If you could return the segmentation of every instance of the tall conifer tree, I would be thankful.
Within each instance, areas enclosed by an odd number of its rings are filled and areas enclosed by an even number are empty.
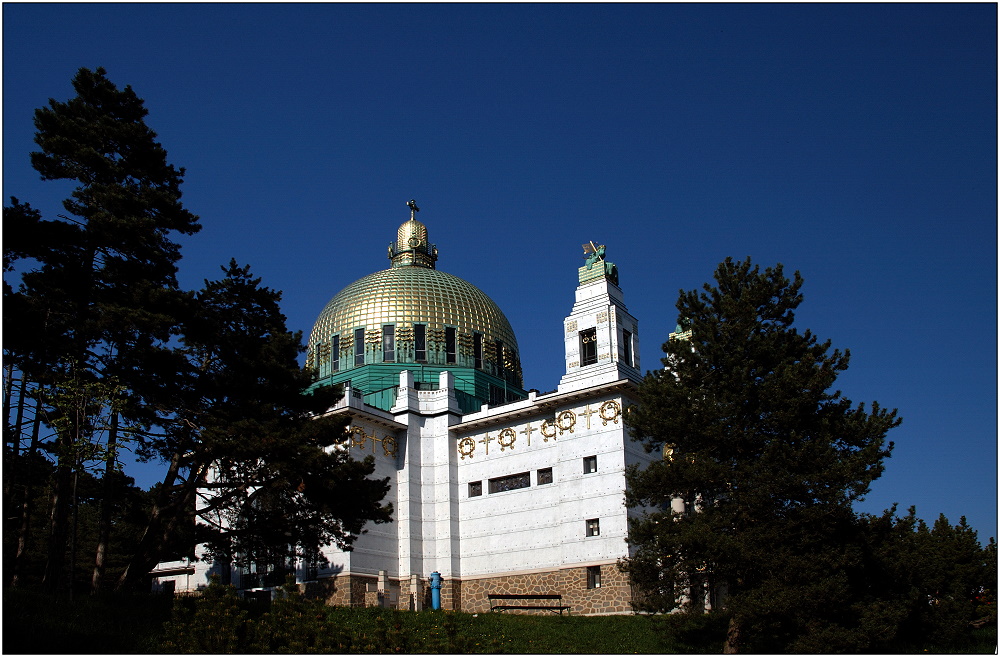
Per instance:
[[[873,403],[870,411],[830,390],[838,374],[847,368],[850,356],[793,327],[794,311],[802,301],[800,275],[788,280],[780,265],[762,271],[749,260],[722,262],[715,272],[716,285],[681,293],[676,309],[691,338],[671,340],[664,345],[664,370],[650,372],[640,386],[639,403],[628,416],[633,437],[663,458],[629,474],[628,504],[647,509],[629,530],[634,555],[622,563],[643,595],[646,608],[664,611],[679,605],[694,610],[703,602],[708,588],[732,615],[726,651],[767,650],[790,645],[796,628],[791,620],[812,612],[823,622],[823,601],[839,594],[852,556],[837,547],[838,540],[854,530],[852,503],[866,494],[893,448],[885,436],[901,420]],[[766,635],[778,643],[758,642]]]
[[[36,255],[41,266],[24,274],[18,296],[29,311],[19,319],[23,327],[5,347],[18,359],[18,366],[51,389],[47,399],[51,421],[59,428],[55,452],[58,457],[46,581],[52,589],[61,588],[67,538],[70,483],[73,469],[81,464],[80,444],[106,423],[107,409],[114,404],[121,410],[117,391],[130,386],[121,376],[135,370],[129,362],[138,352],[168,340],[173,323],[170,312],[178,303],[176,263],[180,256],[174,234],[192,234],[201,229],[196,217],[182,207],[180,187],[183,174],[167,162],[166,153],[145,121],[148,111],[130,87],[119,90],[99,67],[96,71],[81,69],[72,81],[77,95],[65,103],[53,100],[35,113],[37,152],[31,153],[32,164],[45,180],[70,179],[78,184],[63,205],[69,214],[53,231],[33,231],[23,251]],[[108,468],[114,470],[114,445],[109,443]]]
[[[262,286],[247,267],[231,261],[222,279],[207,282],[193,300],[180,324],[182,348],[154,355],[167,361],[148,364],[144,387],[157,391],[163,405],[162,434],[144,443],[144,452],[169,464],[140,547],[119,582],[119,588],[134,587],[162,557],[164,548],[180,526],[197,522],[212,557],[240,565],[313,557],[320,547],[334,542],[348,547],[367,522],[389,522],[392,506],[381,502],[389,488],[387,479],[368,479],[375,467],[371,457],[359,462],[334,445],[347,439],[345,417],[320,417],[340,397],[340,391],[329,387],[307,392],[312,377],[297,364],[303,350],[301,333],[289,332],[279,308],[280,293]]]

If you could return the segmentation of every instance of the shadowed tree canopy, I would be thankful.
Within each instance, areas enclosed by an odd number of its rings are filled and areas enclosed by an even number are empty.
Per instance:
[[[802,300],[800,275],[787,279],[780,264],[762,271],[749,260],[722,262],[715,272],[716,285],[682,293],[676,307],[689,339],[675,339],[665,343],[664,369],[650,372],[640,386],[639,403],[628,416],[632,434],[648,451],[665,454],[645,469],[629,471],[628,504],[647,510],[630,528],[633,556],[623,562],[649,609],[664,611],[678,606],[699,609],[709,589],[732,615],[727,651],[776,649],[752,641],[753,636],[784,636],[786,649],[796,631],[794,620],[812,612],[822,625],[826,603],[842,597],[844,570],[854,557],[838,544],[855,530],[852,503],[866,494],[893,448],[885,434],[900,423],[895,411],[853,404],[831,388],[850,356],[793,327],[794,312]]]
[[[181,348],[151,353],[158,361],[145,364],[144,394],[160,399],[162,433],[143,442],[143,454],[169,463],[142,546],[119,585],[131,586],[159,560],[162,547],[179,526],[196,519],[212,557],[239,563],[313,557],[320,546],[335,542],[347,548],[368,521],[386,522],[391,519],[391,505],[380,504],[389,488],[387,481],[367,478],[374,470],[374,460],[357,461],[335,446],[346,438],[346,419],[321,416],[340,397],[340,391],[329,387],[306,393],[311,377],[296,361],[303,348],[301,334],[289,332],[279,308],[280,293],[261,286],[248,269],[232,261],[221,280],[207,281],[180,322]]]

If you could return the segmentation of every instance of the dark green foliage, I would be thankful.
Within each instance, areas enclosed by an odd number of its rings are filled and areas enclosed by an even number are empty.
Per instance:
[[[628,503],[648,511],[630,527],[634,556],[623,563],[635,584],[644,590],[647,608],[666,611],[679,604],[697,610],[705,595],[687,596],[691,590],[723,592],[731,621],[728,650],[778,651],[792,649],[801,636],[821,637],[826,651],[853,650],[860,640],[852,629],[858,613],[850,608],[852,579],[860,564],[852,502],[865,494],[892,449],[884,437],[900,420],[874,403],[869,411],[830,390],[838,373],[847,368],[849,356],[792,327],[796,307],[802,302],[800,275],[787,279],[780,265],[762,271],[750,263],[725,260],[715,272],[716,286],[682,293],[676,308],[693,337],[664,344],[666,370],[651,372],[640,387],[640,403],[628,416],[632,434],[647,450],[669,456],[629,475]],[[671,511],[673,500],[682,501],[683,510]]]
[[[900,519],[893,508],[881,516],[856,515],[851,506],[881,473],[892,446],[884,436],[901,421],[875,404],[854,406],[831,388],[838,373],[846,369],[849,356],[792,327],[795,309],[801,302],[802,277],[785,278],[781,266],[764,270],[727,259],[715,272],[717,286],[683,293],[676,307],[692,338],[665,343],[664,370],[650,373],[640,388],[640,403],[627,417],[634,436],[650,451],[665,454],[644,470],[629,472],[628,502],[646,512],[630,526],[634,556],[621,563],[643,595],[641,605],[658,612],[679,606],[697,615],[708,591],[714,592],[712,623],[728,621],[725,651],[816,653],[899,652],[937,648],[961,649],[970,639],[970,622],[996,623],[995,610],[985,603],[995,598],[996,554],[993,542],[984,550],[964,518],[954,527],[942,516],[931,529],[911,511]]]
[[[160,643],[163,623],[170,617],[172,601],[168,596],[132,595],[105,593],[93,596],[79,596],[75,598],[55,597],[27,589],[7,589],[3,591],[3,642],[2,649],[4,654],[158,654],[163,652]]]
[[[176,599],[170,621],[163,626],[165,639],[161,646],[164,653],[191,653],[228,654],[245,652],[249,627],[248,613],[232,587],[220,584],[216,576],[198,598],[183,597]]]
[[[978,604],[978,598],[995,587],[996,555],[980,546],[976,533],[967,525],[964,517],[953,527],[942,514],[931,529],[915,515],[915,509],[911,508],[906,516],[897,517],[892,509],[879,516],[860,516],[866,553],[865,586],[859,595],[859,604],[865,604],[870,611],[866,619],[878,618],[882,621],[874,628],[881,631],[876,646],[886,650],[901,650],[916,640],[934,646],[950,646],[962,643],[968,636],[971,622],[982,619],[996,625],[995,608]]]
[[[380,504],[389,487],[387,481],[367,479],[374,469],[373,459],[357,462],[335,445],[346,437],[344,418],[318,417],[339,397],[340,391],[327,388],[305,393],[311,379],[296,363],[302,349],[301,334],[288,332],[279,307],[280,293],[262,286],[247,268],[231,262],[221,280],[207,281],[179,322],[181,348],[155,355],[164,361],[149,363],[142,388],[162,403],[161,434],[143,443],[144,454],[170,463],[158,492],[150,526],[122,584],[136,583],[159,559],[163,538],[197,517],[211,557],[237,563],[272,563],[313,556],[320,546],[333,542],[348,546],[368,521],[385,522],[391,518],[391,506]],[[200,487],[212,492],[195,508],[195,494]]]
[[[20,394],[4,396],[6,417],[38,403],[31,439],[23,422],[7,438],[5,499],[25,509],[15,530],[22,539],[35,526],[21,500],[33,500],[36,492],[15,466],[22,450],[47,453],[54,462],[45,582],[53,590],[64,589],[66,548],[75,543],[69,517],[78,500],[74,485],[85,469],[102,461],[106,482],[101,492],[93,586],[99,589],[107,568],[117,566],[119,587],[136,587],[160,557],[177,555],[179,538],[194,541],[196,488],[208,483],[215,497],[200,510],[202,519],[212,518],[206,537],[216,556],[253,560],[310,556],[323,543],[349,544],[367,521],[386,522],[392,509],[380,505],[388,484],[367,479],[374,464],[355,462],[339,450],[325,451],[344,435],[344,420],[311,418],[329,408],[338,391],[302,392],[312,382],[298,367],[302,335],[289,332],[278,307],[280,294],[259,285],[246,268],[230,263],[225,277],[196,294],[179,291],[175,275],[181,250],[172,237],[199,231],[198,219],[180,204],[183,169],[174,168],[146,122],[147,109],[129,86],[119,90],[101,70],[80,69],[72,82],[77,95],[65,103],[52,100],[35,114],[37,152],[31,154],[32,166],[47,180],[65,179],[76,183],[59,221],[45,221],[28,205],[14,199],[5,211],[4,273],[21,277],[17,291],[5,281],[5,304],[17,313],[4,342],[8,387],[20,374]],[[125,441],[145,457],[167,463],[163,483],[154,488],[146,525],[125,565],[122,555],[111,555],[119,451]],[[27,559],[23,540],[16,561]],[[38,425],[48,430],[37,445]]]
[[[4,590],[4,653],[111,653],[159,654],[173,650],[204,652],[207,639],[195,636],[187,623],[197,617],[203,633],[213,618],[198,607],[224,610],[224,625],[210,625],[211,629],[237,641],[236,653],[279,653],[298,650],[303,654],[315,653],[337,641],[337,649],[328,648],[326,653],[398,652],[404,644],[412,653],[601,654],[719,654],[726,637],[726,618],[722,615],[688,614],[586,617],[509,615],[496,613],[471,614],[456,612],[395,612],[391,610],[329,607],[291,595],[284,610],[279,599],[271,603],[270,611],[237,597],[220,585],[217,599],[179,597],[172,603],[184,611],[171,611],[171,598],[159,595],[107,595],[55,601],[50,597],[29,591]],[[930,644],[913,641],[892,651],[903,653],[995,653],[997,631],[995,623],[975,631],[953,644]]]
[[[166,153],[144,121],[147,111],[130,87],[119,91],[102,70],[81,69],[72,81],[77,95],[65,103],[54,100],[35,112],[37,152],[31,154],[32,164],[45,180],[70,180],[77,185],[63,205],[71,216],[44,222],[38,213],[14,199],[4,213],[5,227],[11,229],[12,245],[5,248],[5,275],[14,273],[11,263],[27,258],[17,291],[5,284],[5,301],[16,313],[16,321],[4,341],[5,356],[11,365],[35,384],[33,390],[22,389],[18,404],[41,399],[45,425],[55,429],[54,446],[49,450],[57,465],[52,497],[46,585],[53,590],[63,590],[74,473],[93,460],[104,460],[109,477],[116,471],[118,440],[146,427],[151,417],[148,401],[129,388],[132,378],[139,375],[136,364],[151,349],[160,348],[170,337],[174,323],[170,311],[182,298],[175,278],[179,247],[173,240],[175,234],[192,234],[201,229],[196,217],[182,207],[179,188],[183,173],[166,162]],[[103,513],[102,544],[107,544],[109,513]],[[9,438],[16,452],[24,436],[20,433]],[[109,425],[122,428],[103,433]],[[115,488],[109,483],[106,498]]]

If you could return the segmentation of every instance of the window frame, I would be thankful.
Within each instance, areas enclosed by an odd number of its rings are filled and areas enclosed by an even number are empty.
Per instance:
[[[354,366],[361,366],[365,364],[365,327],[362,327],[354,329]]]
[[[594,327],[579,331],[580,366],[582,367],[597,364],[598,360],[597,347],[597,329]]]
[[[621,348],[621,358],[624,363],[629,366],[634,366],[632,346],[632,333],[623,327],[622,329]]]
[[[586,519],[586,537],[600,537],[600,525],[599,518]]]
[[[382,326],[382,358],[383,362],[396,362],[395,329],[394,324],[387,324]]]
[[[488,490],[489,494],[493,494],[530,488],[531,484],[530,471],[497,477],[488,479]],[[508,483],[512,483],[517,485],[508,485]]]
[[[445,328],[445,340],[446,364],[457,364],[457,327],[447,326]]]
[[[541,468],[536,471],[536,485],[540,486],[545,485],[549,485],[554,483],[553,470],[552,466],[547,468]],[[547,480],[543,482],[543,472],[547,475]]]
[[[414,332],[414,360],[417,362],[427,362],[427,344],[426,340],[427,324],[413,324]]]
[[[597,589],[602,587],[601,578],[601,566],[597,565],[598,566],[588,566],[586,570],[587,572],[587,576],[586,589]]]
[[[583,474],[593,474],[597,472],[597,455],[591,455],[589,456],[583,457]]]
[[[479,497],[483,495],[483,491],[482,480],[477,481],[470,481],[468,484],[468,495],[471,499],[471,497]]]

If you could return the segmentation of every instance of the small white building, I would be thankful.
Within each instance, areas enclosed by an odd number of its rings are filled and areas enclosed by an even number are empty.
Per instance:
[[[474,612],[489,611],[488,594],[558,594],[574,614],[630,613],[631,588],[616,563],[629,552],[626,542],[628,510],[624,504],[626,466],[647,464],[652,457],[628,438],[623,419],[640,378],[637,322],[626,309],[615,266],[604,260],[604,246],[589,245],[587,263],[580,269],[574,304],[564,323],[566,371],[555,392],[524,391],[516,338],[503,312],[472,284],[436,269],[437,249],[427,241],[427,228],[415,218],[416,206],[411,202],[411,219],[403,223],[389,249],[392,267],[357,280],[335,296],[320,315],[309,340],[308,366],[316,372],[317,384],[343,384],[346,395],[328,412],[351,417],[349,449],[359,459],[372,454],[377,462],[374,476],[390,478],[394,521],[369,527],[348,553],[332,547],[323,550],[329,565],[299,566],[297,578],[333,604],[382,604],[414,609],[430,606],[430,574],[440,573],[442,608]],[[215,564],[171,562],[154,569],[154,588],[167,586],[181,592],[206,585]],[[226,572],[223,577],[247,593],[280,584],[284,573],[261,567],[261,572]]]

